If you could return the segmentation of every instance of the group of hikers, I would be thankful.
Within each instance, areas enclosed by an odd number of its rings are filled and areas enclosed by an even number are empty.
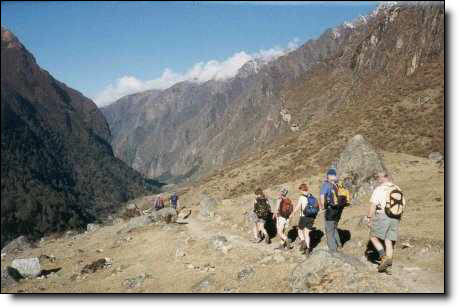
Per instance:
[[[279,249],[290,249],[292,242],[285,233],[291,219],[299,211],[299,218],[297,229],[299,240],[299,250],[308,257],[311,252],[311,233],[314,229],[315,220],[320,213],[324,211],[324,222],[327,245],[330,252],[335,253],[343,247],[338,230],[338,225],[345,207],[349,206],[351,201],[350,189],[351,183],[351,178],[345,178],[342,183],[339,182],[335,167],[327,171],[325,179],[320,189],[320,195],[318,199],[312,195],[307,184],[303,183],[298,187],[300,195],[297,204],[293,205],[286,188],[281,189],[273,213],[268,199],[261,188],[256,189],[255,193],[256,199],[251,217],[254,224],[253,231],[254,238],[253,242],[257,243],[264,242],[270,244],[270,237],[264,224],[272,219],[276,222],[277,234],[281,241]],[[378,253],[379,261],[378,271],[391,274],[393,251],[393,242],[397,240],[400,220],[405,206],[405,199],[399,187],[393,184],[385,171],[376,175],[378,185],[373,192],[368,213],[366,217],[370,232],[370,241]]]

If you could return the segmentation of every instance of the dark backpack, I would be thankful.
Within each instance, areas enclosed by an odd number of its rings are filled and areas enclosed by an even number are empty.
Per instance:
[[[266,198],[257,198],[254,207],[254,211],[258,218],[266,220],[269,216],[271,212],[271,209]]]
[[[395,189],[392,189],[389,195],[389,200],[386,204],[385,209],[385,214],[390,217],[393,218],[400,219],[404,210],[405,203],[403,193],[397,188],[393,188]]]
[[[311,194],[307,194],[309,195],[306,195],[307,201],[307,205],[304,209],[303,212],[304,216],[309,217],[313,217],[314,219],[317,215],[319,211],[317,199]]]
[[[286,219],[288,219],[291,214],[293,211],[293,205],[290,199],[289,198],[285,198],[281,200],[279,208],[279,212],[280,216]]]

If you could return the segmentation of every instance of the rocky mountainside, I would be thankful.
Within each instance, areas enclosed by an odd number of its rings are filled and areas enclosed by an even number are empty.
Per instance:
[[[156,183],[150,180],[146,181],[140,174],[129,167],[123,162],[114,157],[110,143],[110,130],[104,117],[93,102],[78,92],[57,81],[47,72],[39,67],[34,58],[11,32],[2,27],[1,32],[1,202],[1,245],[22,233],[33,237],[68,228],[78,228],[95,219],[98,214],[114,208],[119,203],[155,189]]]
[[[276,141],[279,147],[287,138],[296,150],[293,161],[310,161],[308,167],[324,167],[331,162],[333,154],[340,149],[350,135],[363,133],[371,143],[382,149],[426,156],[432,151],[443,151],[444,86],[444,3],[421,2],[404,4],[382,4],[370,15],[324,32],[318,39],[309,41],[299,48],[269,63],[247,63],[234,78],[223,81],[209,81],[203,84],[184,82],[158,93],[142,93],[130,96],[102,109],[113,132],[112,143],[116,156],[147,176],[168,179],[182,179],[194,174],[201,174],[253,153],[270,149]],[[312,158],[318,153],[317,159]]]

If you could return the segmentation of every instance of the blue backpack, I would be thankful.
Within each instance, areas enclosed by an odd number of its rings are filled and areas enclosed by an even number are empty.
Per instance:
[[[309,194],[305,197],[307,197],[307,206],[305,207],[303,212],[304,216],[309,217],[316,217],[319,211],[319,209],[317,203],[318,203],[316,198],[311,194]]]

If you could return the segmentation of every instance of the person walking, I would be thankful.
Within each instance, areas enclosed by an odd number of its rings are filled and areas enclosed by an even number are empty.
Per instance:
[[[281,249],[285,248],[290,249],[291,240],[284,234],[289,225],[289,219],[292,213],[294,208],[291,200],[287,196],[288,192],[288,188],[282,188],[279,194],[279,198],[277,202],[277,208],[273,216],[276,221],[277,234],[282,242],[278,248]]]
[[[327,241],[327,245],[330,252],[336,252],[338,247],[341,248],[342,246],[341,240],[337,228],[337,224],[341,217],[343,206],[339,206],[337,197],[338,193],[337,180],[337,174],[335,169],[332,168],[327,171],[326,178],[321,187],[320,192],[320,196],[321,204],[324,204],[325,213],[324,217],[325,221],[325,229]]]
[[[370,230],[370,240],[380,256],[380,263],[378,267],[378,272],[385,272],[391,275],[391,270],[393,255],[393,242],[397,241],[401,217],[406,203],[405,197],[399,187],[394,185],[386,172],[382,172],[377,175],[377,180],[379,184],[374,190],[370,200],[369,212],[367,217]],[[381,241],[385,242],[385,249],[381,242]]]

